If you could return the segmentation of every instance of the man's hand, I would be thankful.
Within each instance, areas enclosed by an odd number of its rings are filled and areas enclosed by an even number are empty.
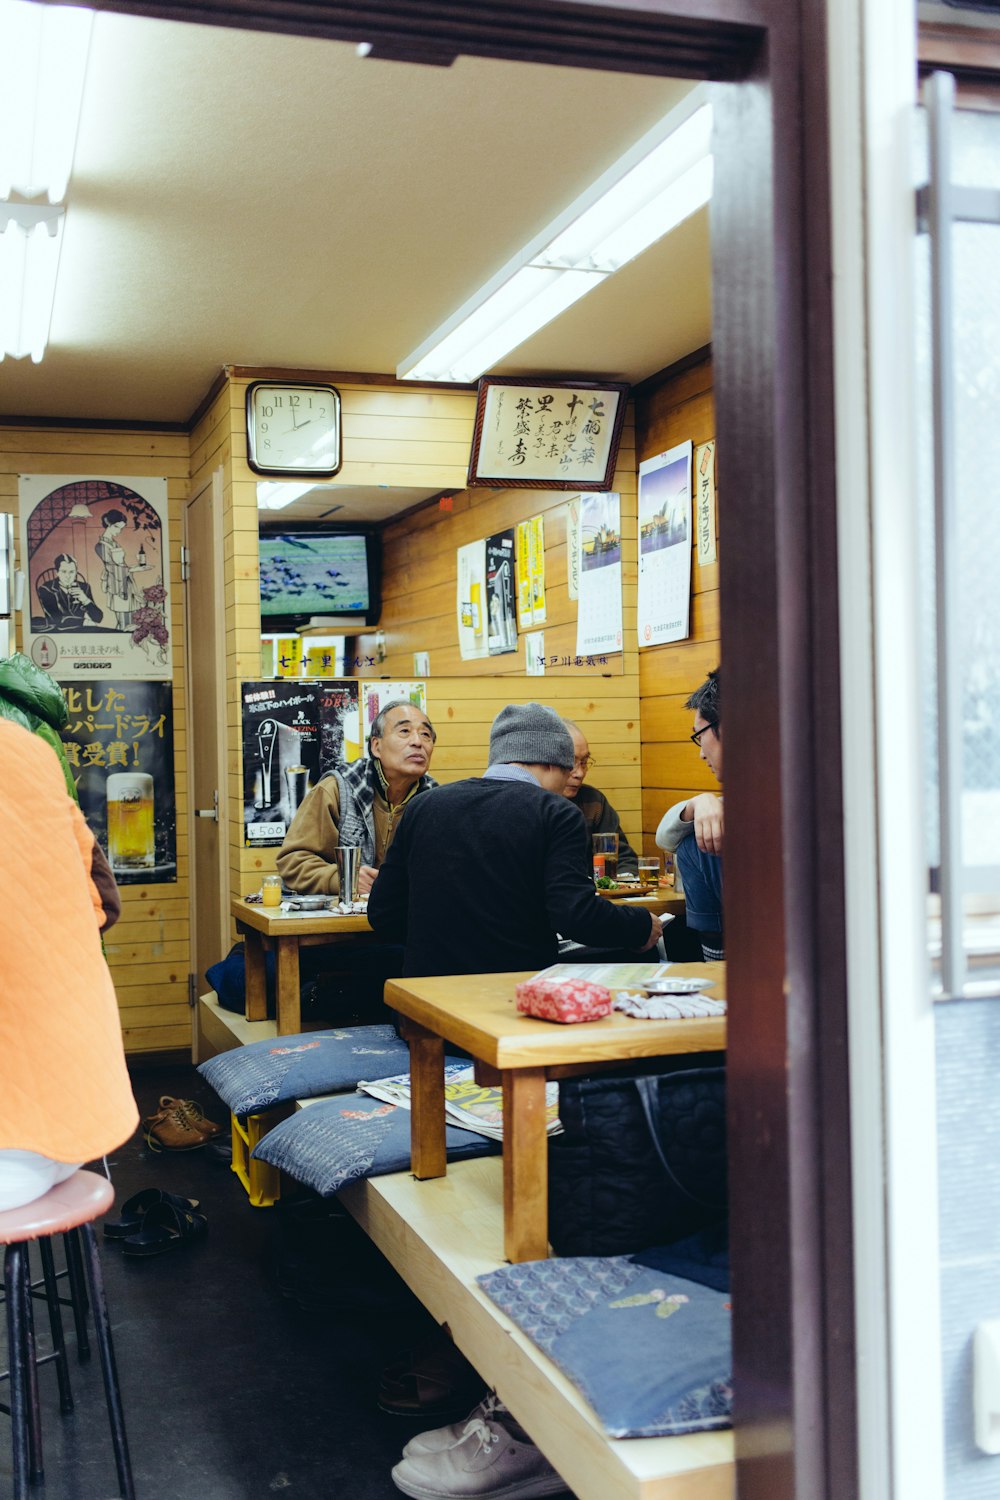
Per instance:
[[[663,925],[658,916],[651,914],[651,930],[649,938],[640,951],[645,951],[655,946],[659,941],[663,932]]]
[[[369,894],[371,890],[378,873],[377,868],[361,865],[359,871],[358,885],[359,895],[365,895]]]
[[[721,856],[723,851],[723,800],[713,793],[705,792],[698,795],[689,801],[684,811],[683,820],[694,822],[694,834],[699,848],[705,853]]]

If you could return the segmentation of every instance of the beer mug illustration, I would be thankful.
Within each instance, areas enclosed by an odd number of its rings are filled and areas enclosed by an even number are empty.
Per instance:
[[[108,776],[106,785],[108,824],[108,856],[112,869],[122,871],[152,869],[155,865],[153,780],[150,775],[142,773],[115,773]]]

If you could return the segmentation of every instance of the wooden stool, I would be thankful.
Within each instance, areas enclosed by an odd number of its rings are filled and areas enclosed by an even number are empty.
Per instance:
[[[48,1239],[55,1234],[79,1230],[86,1280],[94,1317],[94,1333],[99,1352],[117,1471],[120,1500],[134,1500],[134,1489],[98,1248],[91,1223],[111,1208],[115,1192],[107,1179],[82,1169],[29,1204],[0,1213],[0,1244],[7,1245],[4,1271],[10,1384],[14,1483],[14,1500],[27,1500],[29,1483],[42,1481],[44,1474],[28,1246],[33,1239],[41,1242],[56,1361],[62,1410],[72,1409],[59,1309]]]

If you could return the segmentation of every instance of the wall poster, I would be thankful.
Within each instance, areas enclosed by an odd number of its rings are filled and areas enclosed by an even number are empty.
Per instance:
[[[696,497],[696,528],[698,565],[703,566],[714,563],[717,557],[716,536],[715,469],[715,440],[711,439],[694,450],[694,462]]]
[[[508,654],[517,651],[517,635],[514,596],[515,538],[514,529],[510,528],[487,539],[485,544],[486,588],[488,627],[488,649],[490,655]]]
[[[627,384],[578,381],[540,381],[536,379],[485,376],[480,379],[467,484],[473,486],[607,490],[612,481],[626,410]]]
[[[639,552],[637,622],[639,648],[685,639],[689,633],[691,558],[691,511],[692,443],[688,441],[640,463],[638,486]]]
[[[351,763],[361,756],[360,685],[357,679],[346,679],[335,682],[318,682],[316,686],[319,696],[320,728],[320,775],[326,775],[337,763]]]
[[[620,525],[620,494],[613,492],[582,495],[581,558],[576,652],[577,656],[600,655],[621,651],[623,646],[621,542]]]
[[[579,495],[570,498],[567,503],[567,524],[566,535],[567,557],[567,585],[568,597],[572,600],[578,599],[581,562],[581,516],[583,496]]]
[[[517,524],[517,605],[519,626],[523,631],[546,622],[544,535],[544,516],[538,515]]]
[[[104,850],[119,885],[169,883],[177,880],[172,684],[126,680],[74,681],[60,683],[70,715],[62,737],[77,787],[81,810],[95,838]]]
[[[167,480],[151,478],[108,479],[88,476],[21,475],[19,485],[22,565],[26,574],[23,649],[38,666],[58,676],[171,679],[172,664],[167,497]]]
[[[460,655],[463,660],[472,660],[486,657],[489,653],[488,637],[486,625],[486,545],[484,540],[479,540],[457,548],[457,621]]]
[[[320,695],[326,686],[314,682],[273,680],[242,683],[242,723],[244,806],[244,843],[246,847],[266,847],[280,845],[299,805],[320,776]]]

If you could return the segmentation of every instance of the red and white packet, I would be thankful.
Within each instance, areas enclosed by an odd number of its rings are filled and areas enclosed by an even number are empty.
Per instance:
[[[564,1023],[574,1023],[600,1019],[610,1014],[612,1009],[611,993],[607,987],[582,979],[543,979],[538,977],[519,983],[515,990],[516,1005],[519,1012],[539,1018]]]

